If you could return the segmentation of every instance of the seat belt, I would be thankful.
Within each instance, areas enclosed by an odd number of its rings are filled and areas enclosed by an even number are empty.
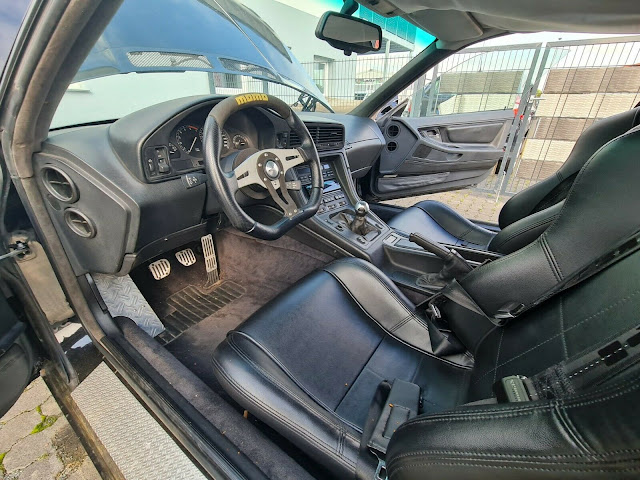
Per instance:
[[[383,480],[387,479],[385,457],[390,438],[397,428],[408,420],[418,415],[420,403],[420,386],[399,379],[395,379],[391,385],[386,380],[379,384],[368,412],[367,419],[363,429],[358,459],[356,467],[356,479],[361,480],[368,479]],[[377,459],[377,467],[372,477],[369,466],[372,453]]]
[[[558,399],[598,386],[640,366],[640,324],[620,335],[615,339],[597,347],[581,356],[558,363],[529,378],[519,375],[509,376],[501,379],[492,386],[498,403],[533,401],[543,399]]]
[[[429,311],[438,312],[437,304],[445,298],[467,309],[484,317],[496,326],[502,327],[512,319],[533,308],[561,292],[578,284],[640,249],[640,231],[636,231],[633,235],[582,269],[569,276],[532,301],[527,304],[516,302],[510,302],[502,306],[496,312],[487,312],[483,310],[466,290],[455,280],[451,281],[447,286],[429,300]]]

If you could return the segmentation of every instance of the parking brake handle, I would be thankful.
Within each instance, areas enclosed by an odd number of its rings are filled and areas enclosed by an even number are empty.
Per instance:
[[[440,272],[436,274],[426,274],[421,276],[418,280],[418,284],[422,286],[437,287],[441,288],[453,279],[460,278],[472,270],[473,268],[457,251],[448,248],[436,242],[432,241],[417,233],[410,233],[409,240],[418,245],[427,251],[434,254],[443,260],[443,266]]]

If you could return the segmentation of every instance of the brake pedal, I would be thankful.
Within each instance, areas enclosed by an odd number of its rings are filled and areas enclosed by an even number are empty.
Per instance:
[[[212,235],[208,233],[208,235],[201,237],[201,241],[205,262],[205,267],[207,275],[207,286],[210,286],[219,281],[219,276],[218,271],[217,260]]]
[[[171,268],[169,261],[165,259],[160,259],[149,264],[149,270],[153,276],[155,280],[160,280],[167,277],[170,274]]]
[[[194,252],[190,247],[186,249],[182,250],[175,253],[175,256],[179,263],[186,267],[190,266],[196,263],[196,258]]]

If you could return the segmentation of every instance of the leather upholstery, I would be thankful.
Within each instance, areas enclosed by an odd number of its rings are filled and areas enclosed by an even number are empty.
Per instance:
[[[456,246],[464,246],[486,250],[496,233],[481,227],[461,216],[455,210],[440,202],[427,200],[418,203],[393,217],[388,223],[392,228],[408,233],[419,233],[427,238],[444,244]]]
[[[640,418],[635,411],[640,395],[637,369],[589,391],[577,393],[561,399],[499,405],[463,405],[492,396],[492,383],[508,375],[534,375],[561,361],[580,357],[640,323],[640,250],[580,283],[554,296],[501,328],[453,303],[445,303],[440,309],[453,333],[471,352],[437,347],[445,331],[439,331],[379,270],[359,259],[339,260],[305,278],[241,325],[214,352],[213,362],[217,378],[235,400],[342,479],[354,476],[359,440],[370,401],[379,382],[399,378],[421,386],[422,414],[399,427],[392,437],[386,457],[390,479],[445,478],[466,479],[495,478],[634,478],[640,474]],[[525,303],[590,263],[638,230],[640,130],[640,126],[601,147],[581,170],[554,223],[536,241],[512,254],[481,266],[459,281],[485,311],[516,299]]]
[[[222,386],[238,403],[293,442],[340,478],[354,475],[361,433],[371,399],[379,383],[386,378],[399,378],[422,386],[424,412],[439,412],[464,402],[472,361],[466,353],[437,358],[431,351],[428,329],[421,315],[416,314],[414,305],[375,267],[357,258],[335,262],[305,278],[293,288],[270,303],[233,331],[216,350],[213,359],[214,371]]]
[[[554,175],[516,194],[505,203],[499,215],[499,225],[502,231],[497,234],[481,227],[466,219],[450,208],[439,202],[433,201],[424,201],[404,210],[389,221],[390,226],[408,233],[417,232],[430,239],[453,246],[464,246],[506,254],[511,253],[529,244],[548,228],[555,219],[578,173],[592,155],[607,142],[623,134],[640,123],[640,106],[625,112],[597,121],[583,132],[576,142],[568,158]]]

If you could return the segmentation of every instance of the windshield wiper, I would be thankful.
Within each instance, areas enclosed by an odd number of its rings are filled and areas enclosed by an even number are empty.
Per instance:
[[[297,101],[290,106],[293,107],[302,106],[302,112],[315,112],[316,110],[318,100],[310,94],[305,93],[301,93],[299,96]]]

